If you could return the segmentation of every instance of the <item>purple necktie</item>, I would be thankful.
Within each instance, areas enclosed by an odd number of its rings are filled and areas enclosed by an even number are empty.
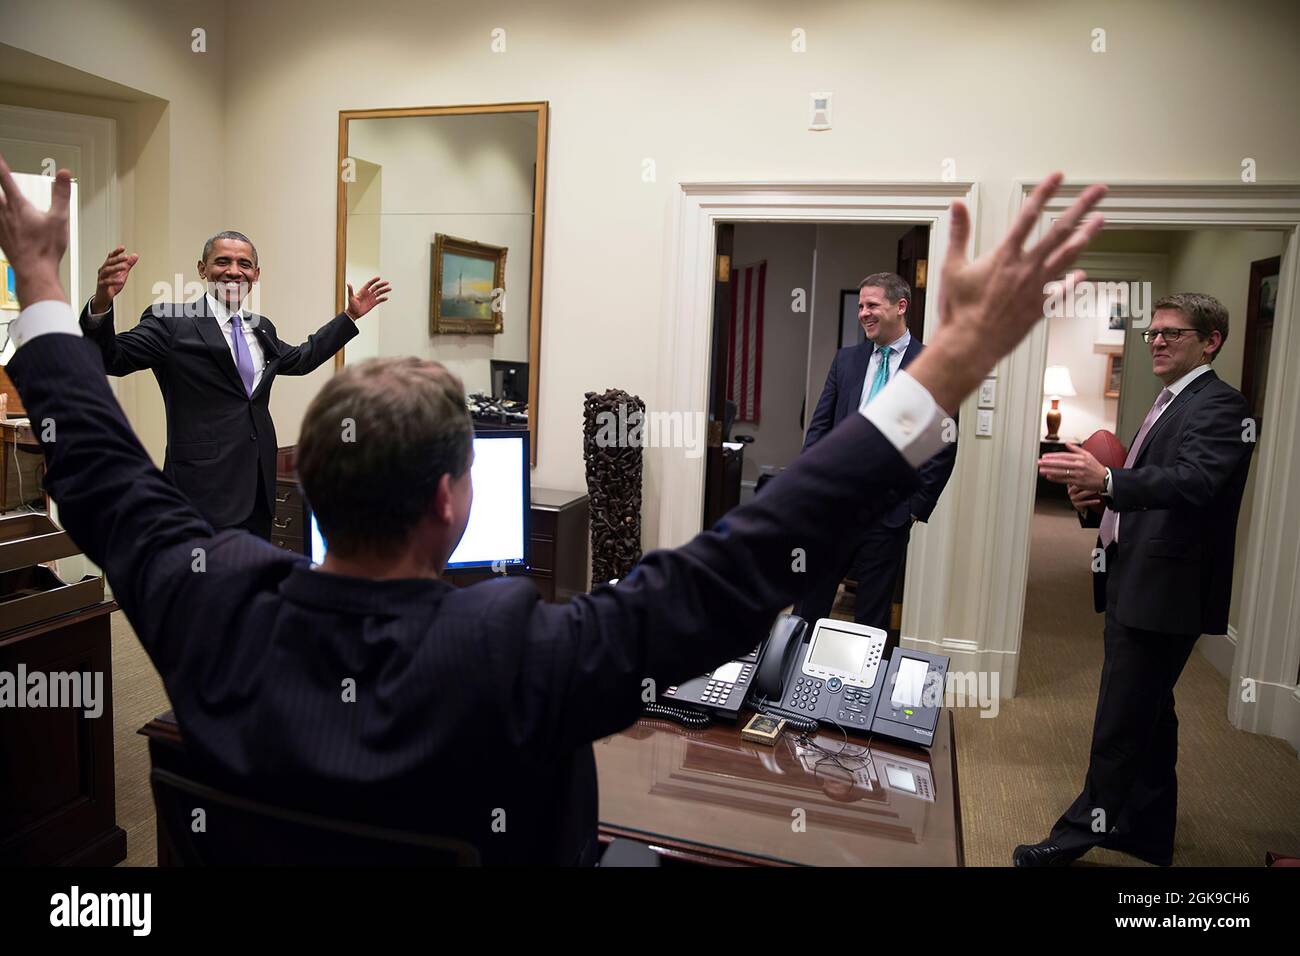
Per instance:
[[[1129,450],[1124,463],[1125,468],[1131,468],[1136,460],[1149,431],[1164,407],[1174,397],[1169,388],[1163,388],[1144,421]],[[1105,508],[1100,527],[1100,537],[1103,548],[1108,548],[1117,538],[1119,514],[1109,508]]]
[[[242,322],[241,317],[237,314],[231,316],[231,338],[237,369],[244,384],[247,394],[251,396],[254,378],[251,355],[242,333]]]

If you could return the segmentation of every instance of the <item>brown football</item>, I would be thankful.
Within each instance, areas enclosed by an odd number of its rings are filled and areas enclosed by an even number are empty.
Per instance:
[[[1093,455],[1105,468],[1122,468],[1128,451],[1113,432],[1103,429],[1096,431],[1082,443],[1081,447]]]
[[[1114,433],[1104,429],[1096,431],[1081,444],[1082,448],[1090,453],[1100,462],[1103,467],[1115,469],[1122,468],[1127,457],[1127,450]],[[1101,514],[1103,509],[1093,505],[1090,509],[1094,514]]]

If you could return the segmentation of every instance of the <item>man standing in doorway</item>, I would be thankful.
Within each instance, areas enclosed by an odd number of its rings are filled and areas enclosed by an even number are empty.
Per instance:
[[[905,562],[912,524],[929,519],[955,465],[956,437],[919,469],[919,486],[910,494],[891,493],[879,518],[864,527],[855,525],[852,516],[846,516],[846,532],[838,553],[809,556],[809,571],[814,583],[795,613],[812,623],[829,616],[840,581],[850,571],[857,581],[854,618],[857,623],[886,630],[890,634],[885,653],[890,654],[898,645],[898,637],[890,630],[892,602],[899,573]],[[859,287],[858,319],[868,340],[856,346],[840,349],[832,362],[822,395],[814,411],[802,448],[805,452],[832,430],[840,421],[866,407],[895,376],[921,354],[925,347],[909,333],[906,319],[911,297],[910,285],[896,273],[875,273],[862,280]]]
[[[1038,469],[1045,478],[1065,485],[1085,527],[1099,527],[1098,546],[1105,558],[1093,562],[1094,608],[1104,614],[1104,657],[1087,774],[1081,793],[1041,843],[1016,847],[1012,860],[1016,866],[1066,866],[1096,845],[1114,849],[1158,865],[1171,864],[1176,823],[1178,728],[1173,689],[1199,635],[1226,633],[1232,585],[1237,520],[1254,445],[1248,403],[1239,391],[1218,378],[1211,367],[1228,335],[1228,312],[1216,297],[1183,292],[1157,300],[1150,326],[1143,334],[1151,352],[1153,373],[1165,384],[1132,443],[1123,468],[1107,469],[1081,447],[1042,456]]]
[[[197,268],[208,289],[203,297],[191,303],[158,303],[145,310],[135,328],[116,334],[113,302],[139,258],[119,247],[111,252],[98,272],[96,291],[80,316],[81,329],[99,347],[107,374],[120,377],[145,368],[152,369],[161,390],[167,417],[167,451],[163,471],[216,529],[241,527],[264,539],[270,540],[274,503],[277,439],[269,408],[270,389],[276,374],[305,375],[317,368],[357,334],[355,322],[385,299],[391,286],[376,276],[355,294],[349,284],[347,308],[296,347],[281,342],[271,321],[246,309],[245,301],[260,276],[257,250],[245,234],[225,230],[206,241]]]

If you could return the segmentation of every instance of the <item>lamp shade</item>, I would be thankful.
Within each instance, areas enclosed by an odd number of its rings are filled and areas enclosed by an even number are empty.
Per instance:
[[[1075,397],[1077,393],[1073,385],[1069,370],[1066,366],[1047,366],[1045,373],[1043,390],[1045,395],[1061,397]]]

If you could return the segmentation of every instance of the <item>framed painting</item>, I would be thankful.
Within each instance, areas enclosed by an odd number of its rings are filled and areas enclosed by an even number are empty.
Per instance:
[[[430,334],[498,334],[502,332],[505,296],[504,279],[507,248],[436,233],[432,249]]]
[[[0,309],[18,309],[19,305],[16,293],[16,278],[13,268],[4,257],[0,257]]]
[[[1104,392],[1104,398],[1118,398],[1120,394],[1120,388],[1122,376],[1123,360],[1122,353],[1107,353],[1107,361]]]
[[[1242,392],[1250,404],[1253,418],[1262,419],[1280,274],[1281,256],[1276,256],[1252,262],[1248,288],[1242,382]]]

